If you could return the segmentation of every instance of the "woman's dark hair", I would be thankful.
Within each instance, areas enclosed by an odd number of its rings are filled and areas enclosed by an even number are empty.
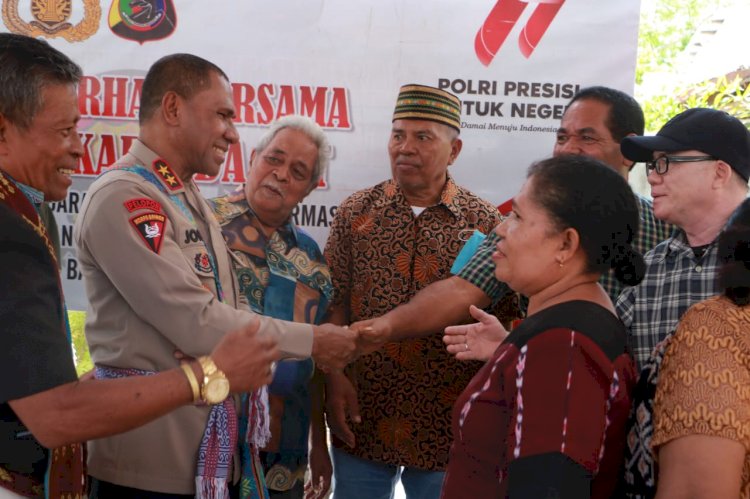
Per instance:
[[[645,270],[643,256],[634,250],[631,243],[638,231],[639,213],[635,197],[630,187],[624,178],[598,160],[582,156],[562,155],[531,164],[526,178],[533,179],[532,196],[548,213],[558,229],[573,228],[578,232],[582,248],[588,260],[587,271],[602,273],[613,267],[617,279],[627,285],[636,285],[642,280]]]
[[[745,199],[730,218],[724,231],[719,235],[718,244],[718,253],[720,265],[717,279],[719,289],[724,289],[724,294],[738,306],[744,306],[750,304],[750,199]]]

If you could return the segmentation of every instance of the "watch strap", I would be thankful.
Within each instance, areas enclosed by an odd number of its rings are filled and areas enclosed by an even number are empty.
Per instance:
[[[216,365],[213,360],[210,356],[203,356],[198,358],[198,360],[203,372],[204,378],[206,378],[219,371]]]

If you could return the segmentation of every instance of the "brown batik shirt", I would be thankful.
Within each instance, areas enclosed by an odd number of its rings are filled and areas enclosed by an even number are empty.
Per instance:
[[[334,304],[344,308],[352,322],[377,317],[408,301],[421,289],[433,282],[448,277],[451,266],[465,240],[477,229],[487,234],[501,219],[494,206],[454,183],[449,176],[437,205],[427,208],[417,217],[396,182],[389,180],[353,194],[340,205],[332,225],[325,252],[332,274],[335,291]],[[356,449],[345,449],[360,458],[429,470],[445,470],[452,438],[450,421],[453,403],[482,364],[475,362],[457,361],[446,352],[442,339],[442,329],[429,336],[389,343],[378,351],[359,358],[347,371],[357,390],[362,423],[350,425],[356,437]],[[334,438],[334,446],[343,447],[343,443]],[[506,300],[512,306],[515,296],[511,295]]]

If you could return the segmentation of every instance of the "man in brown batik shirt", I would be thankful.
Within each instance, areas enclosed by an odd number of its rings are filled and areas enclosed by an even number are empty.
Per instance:
[[[396,106],[388,148],[393,178],[353,194],[339,206],[325,250],[335,287],[335,321],[344,324],[379,317],[409,299],[426,285],[449,276],[450,269],[465,240],[477,229],[488,234],[501,219],[494,206],[454,183],[447,170],[460,154],[460,100],[446,91],[419,85],[402,86]],[[408,497],[438,497],[452,439],[450,424],[452,404],[481,364],[456,361],[442,346],[442,329],[417,336],[393,334],[381,349],[360,358],[344,374],[331,372],[328,377],[328,419],[334,433],[334,498],[366,497],[371,498],[390,497],[395,483],[401,477]],[[356,421],[345,422],[344,408],[358,404],[359,410],[349,411]]]

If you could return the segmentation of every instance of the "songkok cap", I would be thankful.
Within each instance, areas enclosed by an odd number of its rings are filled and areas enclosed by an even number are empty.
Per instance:
[[[694,150],[705,153],[730,165],[746,182],[750,176],[750,133],[741,121],[725,112],[708,108],[693,108],[676,115],[667,122],[655,136],[634,136],[624,138],[621,143],[621,152],[628,160],[645,162],[653,160],[653,151],[672,152]]]
[[[414,84],[409,84],[401,87],[399,93],[393,117],[393,121],[401,119],[426,120],[438,122],[460,131],[460,116],[461,102],[458,97],[444,90],[429,86]]]

